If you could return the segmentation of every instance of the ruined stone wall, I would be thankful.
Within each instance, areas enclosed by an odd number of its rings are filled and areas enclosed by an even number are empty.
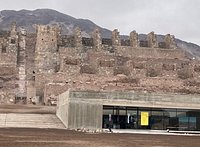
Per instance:
[[[0,55],[0,65],[3,66],[14,66],[14,68],[17,64],[17,58],[15,54],[4,53]]]
[[[113,91],[136,91],[163,92],[198,93],[200,86],[198,79],[200,75],[200,69],[199,62],[187,59],[184,51],[177,49],[174,40],[174,36],[166,35],[164,42],[159,44],[154,33],[149,34],[146,43],[144,40],[144,47],[141,47],[141,41],[138,40],[138,34],[134,31],[130,33],[130,39],[121,39],[118,30],[113,30],[111,39],[102,38],[97,28],[92,34],[91,38],[82,38],[80,28],[75,28],[73,36],[60,36],[58,27],[52,26],[45,26],[41,25],[37,26],[37,34],[23,34],[17,33],[15,25],[12,25],[11,34],[7,37],[0,38],[0,93],[5,93],[1,95],[14,95],[21,93],[20,97],[23,97],[22,93],[26,93],[27,101],[39,95],[41,103],[47,103],[49,98],[56,96],[69,89],[104,91],[104,90]],[[6,96],[1,96],[2,100]]]
[[[16,97],[21,97],[22,99],[22,97],[26,98],[27,93],[26,82],[27,78],[26,80],[26,30],[22,29],[20,31],[19,40],[18,57],[17,56],[18,72],[18,80],[17,82],[18,86],[18,90],[16,94]]]
[[[27,34],[26,39],[26,48],[25,52],[26,56],[26,66],[25,64],[26,70],[26,77],[29,82],[29,80],[33,81],[34,80],[35,66],[35,54],[36,38],[36,34]]]
[[[178,92],[183,91],[186,89],[189,82],[185,82],[199,76],[198,66],[194,66],[182,50],[172,47],[174,43],[172,37],[170,41],[164,40],[163,44],[158,44],[155,33],[150,33],[145,47],[141,47],[139,42],[137,33],[135,31],[131,32],[129,40],[121,40],[117,30],[113,31],[111,40],[103,38],[102,39],[97,29],[92,34],[92,38],[81,38],[81,29],[77,28],[74,31],[74,36],[61,36],[57,43],[52,44],[48,42],[50,39],[45,36],[42,36],[48,38],[45,43],[41,42],[37,43],[39,38],[41,39],[40,34],[37,38],[35,64],[37,68],[37,61],[39,64],[38,69],[41,69],[40,73],[36,73],[35,80],[36,95],[42,97],[41,102],[47,103],[48,99],[53,96],[56,96],[60,93],[70,88],[75,88],[79,90],[111,90],[129,91],[129,90],[154,92],[158,91],[163,92]],[[57,66],[53,66],[51,61],[49,64],[50,59],[57,62]],[[44,46],[46,43],[46,48],[42,49],[40,43]],[[38,51],[40,55],[40,63],[38,60]],[[48,36],[52,36],[56,37],[50,33]],[[47,35],[48,31],[43,33]],[[197,91],[197,88],[192,91]],[[53,71],[50,69],[57,69]]]
[[[18,49],[18,36],[16,32],[16,24],[12,24],[11,29],[11,30],[8,36],[4,36],[4,37],[0,39],[0,103],[14,103],[15,99],[15,94],[17,91],[18,86],[16,83],[18,75],[17,61]]]
[[[141,48],[143,47],[136,48],[126,47],[118,46],[120,47],[116,47],[116,54],[119,54],[117,55],[133,58],[133,57],[150,58],[162,58],[173,59],[177,58],[180,59],[184,59],[185,57],[185,55],[184,51],[180,50],[181,49],[171,50],[156,48],[157,49],[148,48]]]
[[[15,93],[13,92],[0,91],[0,104],[13,104],[15,101]]]
[[[75,37],[73,36],[63,35],[59,37],[58,45],[61,47],[75,47]]]
[[[60,47],[59,50],[59,59],[60,61],[59,72],[63,72],[67,73],[66,72],[70,74],[71,72],[71,74],[75,74],[79,73],[80,69],[81,60],[81,56],[79,54],[78,48],[66,47]]]
[[[36,98],[36,92],[35,81],[33,81],[27,80],[26,83],[26,87],[27,87],[26,91],[27,95],[27,104],[31,104],[32,103],[32,99]]]
[[[7,36],[0,38],[0,65],[11,66],[16,66],[17,64],[18,45],[18,37],[16,28],[16,24],[14,22],[11,26],[11,30],[9,36]]]
[[[46,94],[45,86],[49,84],[50,83],[59,84],[57,85],[62,84],[60,85],[67,83],[73,83],[77,77],[77,75],[75,74],[71,74],[72,73],[71,71],[68,72],[62,72],[52,73],[54,74],[50,73],[43,73],[37,74],[37,76],[35,78],[35,84],[34,84],[36,91],[36,96],[39,96],[40,98],[40,102],[45,102],[43,101],[49,98],[45,97],[50,95],[48,94]],[[57,88],[55,87],[54,91],[60,91],[59,88]],[[70,68],[69,70],[71,70]],[[68,73],[70,72],[70,74]]]
[[[68,90],[69,87],[65,84],[67,83],[49,83],[45,85],[44,92],[44,102],[45,104],[49,104],[49,100],[53,99],[57,99],[58,95],[62,93],[63,93]]]

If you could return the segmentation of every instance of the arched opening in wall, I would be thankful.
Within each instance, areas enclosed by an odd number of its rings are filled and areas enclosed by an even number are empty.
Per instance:
[[[55,63],[54,66],[54,72],[59,72],[60,70],[60,65],[57,63]]]
[[[2,46],[2,53],[6,53],[6,46]]]
[[[11,44],[15,44],[16,42],[16,41],[13,37],[11,40]]]
[[[33,73],[32,80],[35,81],[35,71],[31,72]]]

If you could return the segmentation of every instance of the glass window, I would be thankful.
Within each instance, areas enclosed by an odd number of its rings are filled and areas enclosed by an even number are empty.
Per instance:
[[[104,109],[103,111],[103,115],[107,115],[112,114],[113,116],[113,110],[111,109]]]
[[[131,109],[127,108],[127,128],[132,129],[136,129],[137,127],[137,120],[138,122],[137,117],[137,109]]]
[[[176,117],[176,109],[163,109],[164,113],[164,116],[169,117]]]
[[[110,123],[109,120],[110,115],[111,117],[111,124],[113,121],[113,116],[114,118],[113,113],[113,107],[109,106],[103,106],[103,121],[102,126],[103,124],[102,128],[109,128]]]
[[[178,117],[179,123],[178,130],[182,130],[180,131],[184,130],[188,130],[189,117]]]
[[[128,118],[127,115],[126,111],[126,107],[119,107],[119,118],[118,116],[119,120],[118,122],[120,129],[126,129],[127,121],[128,123],[127,118]]]
[[[164,125],[163,123],[163,129],[177,129],[178,124],[178,120],[176,116],[177,116],[176,111],[176,109],[163,109],[164,113],[163,120]]]
[[[177,112],[177,117],[186,117],[187,115],[188,110],[184,110],[178,109]]]
[[[167,129],[180,130],[199,130],[200,132],[200,112],[199,110],[177,109],[170,109],[148,108],[142,108],[118,106],[103,106],[103,128],[109,128],[110,125],[112,128],[121,129],[146,129],[163,130]],[[147,125],[145,125],[145,122],[148,122]],[[110,120],[111,117],[111,122]]]
[[[195,117],[189,117],[189,129],[192,130],[196,130],[197,128],[197,118]]]
[[[152,111],[150,119],[150,127],[151,129],[162,130],[164,126],[163,125],[164,121],[163,116],[164,115],[163,111]]]
[[[196,117],[196,130],[200,131],[200,117]]]
[[[187,112],[187,116],[190,117],[200,117],[200,111],[198,110],[188,110]]]

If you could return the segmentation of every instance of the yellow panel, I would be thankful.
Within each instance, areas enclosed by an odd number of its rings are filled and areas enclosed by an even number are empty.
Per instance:
[[[149,124],[149,112],[141,112],[141,126],[148,126]]]

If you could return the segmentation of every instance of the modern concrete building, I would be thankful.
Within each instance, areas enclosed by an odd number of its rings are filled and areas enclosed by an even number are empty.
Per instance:
[[[67,128],[77,129],[80,128],[99,129],[113,127],[111,128],[126,129],[151,129],[162,130],[166,129],[187,130],[200,130],[200,95],[191,95],[169,94],[138,92],[131,91],[129,92],[111,92],[83,91],[69,90],[59,96],[57,107],[57,115],[61,120]]]

